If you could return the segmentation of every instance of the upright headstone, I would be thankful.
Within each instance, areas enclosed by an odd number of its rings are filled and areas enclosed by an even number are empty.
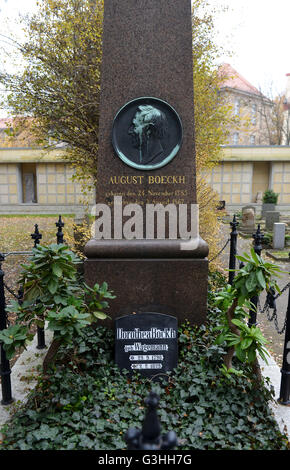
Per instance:
[[[280,213],[276,211],[267,211],[265,214],[265,226],[266,230],[268,230],[272,231],[275,223],[279,223],[280,219]]]
[[[242,209],[242,213],[248,209],[250,209],[254,211],[254,214],[256,214],[256,207],[253,205],[245,205],[247,206],[243,206]]]
[[[157,313],[145,312],[141,314],[133,314],[116,319],[115,324],[115,362],[121,370],[126,369],[131,374],[136,371],[145,377],[162,376],[177,367],[178,348],[177,343],[178,334],[177,327],[177,320],[175,317]]]
[[[262,205],[261,216],[264,220],[266,216],[266,213],[272,211],[270,212],[275,211],[276,205],[275,203],[262,203]]]
[[[250,206],[246,206],[242,208],[242,218],[240,226],[239,224],[239,229],[241,232],[248,233],[252,233],[255,229],[255,213],[254,209]]]
[[[180,322],[187,319],[199,324],[205,320],[206,312],[208,265],[208,246],[198,235],[197,213],[192,205],[196,204],[194,126],[191,0],[104,0],[104,13],[103,45],[99,137],[98,178],[96,193],[97,214],[111,215],[112,226],[108,226],[107,219],[97,223],[99,233],[86,244],[85,278],[88,284],[107,281],[117,298],[110,302],[110,315],[112,319],[120,315],[135,312],[158,312],[177,316]],[[192,221],[194,235],[185,243],[178,224],[176,232],[170,224],[182,208],[188,216],[186,227],[189,232]],[[163,236],[154,224],[157,214],[165,219]],[[156,213],[149,216],[146,210],[151,207],[156,207]],[[101,240],[99,234],[101,226],[104,232]],[[137,217],[133,220],[127,218],[133,214]],[[165,205],[169,215],[165,217]],[[136,203],[140,208],[136,213]]]
[[[273,226],[273,248],[276,249],[284,249],[285,245],[285,237],[286,225],[283,223],[274,223]]]

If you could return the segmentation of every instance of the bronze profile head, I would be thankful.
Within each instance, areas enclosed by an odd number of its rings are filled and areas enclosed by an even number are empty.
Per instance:
[[[161,141],[165,136],[167,131],[167,120],[165,114],[158,109],[150,105],[140,105],[134,117],[131,125],[128,131],[132,138],[132,144],[135,148],[139,148],[139,164],[145,164],[152,161],[163,152]]]

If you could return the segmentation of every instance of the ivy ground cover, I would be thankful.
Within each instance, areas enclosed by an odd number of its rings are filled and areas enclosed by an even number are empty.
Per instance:
[[[267,383],[257,385],[253,379],[251,370],[243,366],[243,376],[224,376],[221,368],[225,351],[222,346],[215,344],[216,334],[214,329],[220,313],[217,309],[210,309],[208,323],[199,328],[184,324],[179,332],[179,361],[177,369],[161,382],[155,383],[142,379],[137,375],[130,379],[115,366],[113,358],[114,337],[111,331],[102,326],[86,328],[72,346],[61,349],[53,370],[45,376],[40,376],[37,388],[33,391],[27,404],[16,412],[13,418],[2,430],[4,436],[1,450],[116,450],[125,449],[124,436],[128,428],[133,426],[141,427],[145,412],[144,401],[151,389],[160,394],[159,415],[163,433],[174,430],[179,438],[179,449],[188,450],[286,450],[289,444],[286,436],[281,434],[268,406],[272,393]],[[237,369],[242,366],[237,362]]]

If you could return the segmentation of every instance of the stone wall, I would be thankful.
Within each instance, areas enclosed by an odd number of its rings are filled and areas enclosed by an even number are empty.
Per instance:
[[[20,201],[19,186],[19,172],[18,165],[11,163],[4,164],[0,164],[0,205],[7,204],[16,204]]]
[[[30,203],[26,204],[0,204],[0,215],[38,215],[40,214],[53,215],[57,216],[59,214],[63,215],[70,214],[74,214],[77,219],[82,219],[85,215],[87,207],[83,205],[63,204],[41,204]],[[89,206],[89,214],[91,209],[94,206]]]
[[[272,189],[279,194],[278,201],[276,209],[284,215],[290,214],[290,146],[224,146],[221,162],[211,170],[208,170],[205,176],[210,186],[217,192],[219,199],[226,201],[226,207],[229,212],[237,212],[245,205],[249,204],[257,206],[256,213],[260,214],[261,203],[256,199],[259,192],[260,198],[265,190]]]
[[[276,163],[272,163],[271,186],[274,191],[279,194],[278,203],[281,204],[290,204],[290,162],[278,162]]]
[[[208,173],[206,175],[207,180],[213,189],[218,193],[221,200],[225,200],[227,204],[247,204],[251,202],[251,196],[252,176],[253,168],[252,163],[246,162],[239,163],[221,162],[221,164],[217,166]]]
[[[36,196],[36,203],[24,203],[23,194],[24,190],[23,183],[21,163],[0,163],[0,213],[5,214],[32,213],[58,213],[62,209],[63,213],[76,213],[80,212],[87,202],[91,207],[95,202],[95,190],[90,191],[85,198],[82,192],[80,183],[72,181],[73,171],[69,164],[61,162],[49,162],[41,163],[35,162],[36,176],[35,186]]]
[[[37,165],[37,185],[38,203],[43,204],[80,204],[83,198],[80,184],[72,182],[73,171],[67,164],[61,163],[41,163]],[[92,199],[93,195],[89,198]]]

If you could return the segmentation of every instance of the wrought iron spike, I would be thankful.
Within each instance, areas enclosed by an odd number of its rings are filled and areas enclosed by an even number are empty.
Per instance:
[[[150,442],[158,444],[159,442],[161,429],[157,413],[157,409],[160,399],[158,395],[154,392],[150,392],[149,396],[145,399],[145,403],[147,406],[147,412],[143,423],[142,430],[142,436],[144,442]]]
[[[239,223],[236,218],[236,215],[234,214],[232,222],[230,222],[230,224],[233,230],[236,230],[237,226],[238,228]]]
[[[61,215],[59,215],[58,223],[57,221],[55,224],[58,229],[56,236],[57,238],[57,244],[61,244],[64,243],[64,233],[63,235],[62,229],[64,226],[65,225],[63,221],[62,220]]]
[[[64,222],[62,220],[61,215],[59,215],[58,223],[57,221],[55,225],[58,227],[64,227]]]
[[[177,445],[177,437],[175,431],[170,431],[164,435],[160,434],[161,429],[159,419],[157,413],[157,409],[159,402],[159,397],[155,392],[150,392],[149,396],[146,398],[145,403],[147,406],[147,412],[143,423],[142,430],[135,428],[129,428],[125,435],[125,440],[128,450],[165,450],[174,449]]]
[[[252,237],[254,240],[254,250],[256,254],[261,255],[262,249],[262,243],[264,236],[265,235],[261,232],[261,228],[259,223],[258,226],[258,227],[255,233],[253,233]]]
[[[36,247],[38,243],[39,245],[41,238],[42,240],[42,235],[39,231],[38,226],[38,224],[35,224],[35,230],[33,234],[31,234],[31,237],[34,241],[34,247]]]

